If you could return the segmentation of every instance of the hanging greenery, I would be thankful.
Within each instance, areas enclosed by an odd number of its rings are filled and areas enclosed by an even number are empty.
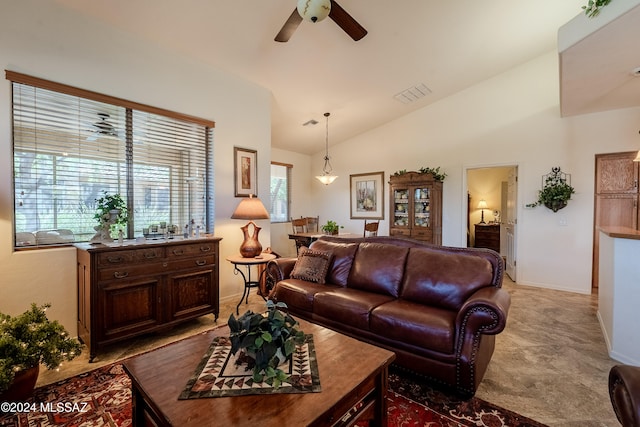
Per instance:
[[[601,8],[609,4],[612,0],[589,0],[587,5],[582,7],[588,17],[593,18],[599,15]]]
[[[525,205],[528,207],[535,207],[539,205],[543,205],[555,212],[563,208],[567,205],[567,201],[571,198],[571,195],[575,193],[575,189],[567,182],[570,177],[566,174],[562,173],[559,167],[554,167],[549,175],[545,175],[543,187],[538,194],[538,199],[536,202]]]

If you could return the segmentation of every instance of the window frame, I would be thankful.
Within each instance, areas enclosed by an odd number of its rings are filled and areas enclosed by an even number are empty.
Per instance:
[[[11,71],[5,70],[6,79],[10,81],[12,90],[11,103],[12,116],[14,115],[13,92],[16,84],[29,86],[79,98],[125,108],[127,116],[136,112],[140,112],[160,116],[169,121],[173,120],[188,124],[202,126],[204,131],[203,140],[205,145],[203,149],[205,170],[203,171],[204,177],[204,222],[205,232],[209,233],[213,232],[214,222],[214,204],[213,149],[213,131],[216,122],[210,120],[147,105],[104,94]],[[13,244],[14,250],[27,250],[60,246],[60,244],[30,244],[26,246],[18,245],[16,239],[17,230],[16,183],[15,175],[12,180],[13,212]],[[15,121],[12,117],[12,170],[15,170]],[[126,192],[133,195],[133,175],[126,177]],[[127,238],[133,238],[134,230],[129,226]],[[126,145],[132,144],[131,135],[127,131]],[[127,155],[116,161],[128,162]],[[130,208],[134,200],[126,200]],[[64,243],[63,246],[67,246],[71,243]],[[131,129],[128,123],[127,129]]]
[[[293,165],[291,164],[274,161],[272,161],[270,166],[280,166],[286,168],[286,177],[287,183],[285,191],[286,191],[286,207],[287,211],[285,216],[283,220],[273,220],[273,216],[272,214],[276,199],[276,195],[271,194],[271,184],[270,187],[270,216],[272,225],[273,224],[290,222],[291,211],[292,179],[292,173]]]

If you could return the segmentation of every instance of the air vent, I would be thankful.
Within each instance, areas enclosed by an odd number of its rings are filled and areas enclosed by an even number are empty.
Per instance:
[[[431,93],[431,91],[425,84],[421,83],[405,90],[395,95],[394,94],[394,99],[405,104],[411,103],[420,99]]]

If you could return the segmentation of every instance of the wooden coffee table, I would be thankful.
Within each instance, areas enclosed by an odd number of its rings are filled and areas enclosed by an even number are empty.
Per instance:
[[[177,400],[215,336],[228,336],[229,332],[226,326],[129,359],[122,364],[132,381],[132,410],[134,426],[174,426],[178,427],[203,426],[316,426],[353,425],[359,418],[372,420],[370,426],[387,426],[387,408],[386,399],[388,375],[388,367],[395,358],[395,353],[367,344],[321,326],[300,320],[301,329],[307,334],[313,334],[322,391],[317,393],[257,395]],[[360,408],[355,414],[351,411],[356,405]],[[351,412],[348,421],[342,419]]]

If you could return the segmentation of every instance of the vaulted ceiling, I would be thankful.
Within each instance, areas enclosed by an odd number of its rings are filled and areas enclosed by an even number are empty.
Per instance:
[[[51,0],[88,19],[98,20],[119,30],[250,80],[270,90],[273,98],[272,121],[272,147],[310,154],[324,150],[325,129],[323,113],[330,112],[330,143],[334,144],[416,110],[555,49],[559,27],[582,13],[581,7],[588,0],[497,0],[481,1],[457,0],[338,0],[339,4],[369,32],[362,40],[354,41],[330,19],[315,23],[303,22],[287,43],[277,43],[273,39],[296,6],[296,0],[128,0],[90,1],[84,0]],[[427,96],[410,103],[401,103],[394,96],[410,88],[423,85],[429,88]],[[320,123],[315,126],[302,126],[312,118]]]

